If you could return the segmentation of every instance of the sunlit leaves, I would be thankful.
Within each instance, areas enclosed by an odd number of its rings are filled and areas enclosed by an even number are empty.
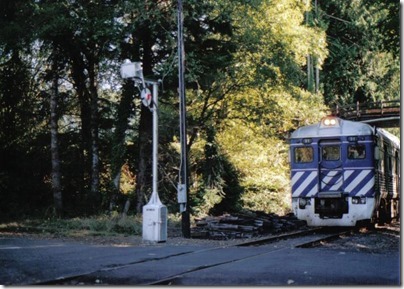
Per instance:
[[[287,209],[289,204],[283,200],[288,196],[289,188],[287,156],[287,151],[284,142],[278,138],[270,137],[266,137],[261,134],[259,128],[252,125],[249,126],[239,120],[232,120],[227,123],[229,129],[220,134],[219,139],[222,144],[223,149],[229,157],[230,161],[239,169],[242,176],[240,184],[244,187],[245,192],[243,198],[245,205],[251,209],[260,209],[264,211],[281,212]],[[268,203],[272,203],[273,207],[268,206]]]
[[[306,60],[307,54],[312,54],[318,58],[320,66],[327,55],[325,35],[324,31],[306,26],[304,21],[305,13],[309,7],[301,3],[301,1],[287,0],[278,0],[276,1],[261,1],[260,5],[255,7],[247,6],[240,7],[238,18],[239,50],[236,56],[239,59],[240,67],[245,67],[244,73],[252,77],[261,82],[271,81],[274,85],[279,84],[285,85],[290,83],[299,85],[302,75],[301,67],[306,64]]]
[[[326,110],[320,94],[314,95],[301,88],[305,80],[305,72],[303,68],[306,63],[306,57],[309,53],[318,57],[321,62],[327,55],[324,32],[317,28],[308,27],[305,23],[305,13],[310,7],[298,1],[288,0],[278,0],[274,1],[255,1],[250,5],[235,4],[232,11],[234,29],[231,39],[238,49],[232,54],[232,60],[222,69],[223,75],[217,74],[209,86],[199,85],[197,89],[187,91],[189,116],[191,120],[199,120],[201,128],[213,126],[218,130],[217,141],[221,151],[240,173],[240,185],[245,189],[244,202],[247,207],[269,211],[281,208],[287,211],[288,203],[287,199],[289,179],[285,138],[289,132],[299,125],[316,121]],[[215,74],[210,71],[205,75],[197,81],[204,81]],[[213,200],[218,191],[211,191],[209,199]],[[192,62],[189,67],[194,67]],[[216,189],[221,190],[219,185]]]

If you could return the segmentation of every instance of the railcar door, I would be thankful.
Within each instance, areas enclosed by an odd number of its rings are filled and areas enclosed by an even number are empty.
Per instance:
[[[343,194],[343,163],[341,153],[341,140],[324,140],[319,142],[319,151],[320,155],[319,166],[319,192],[315,200],[315,213],[319,214],[321,218],[342,218],[343,214],[348,213],[348,204]]]
[[[320,156],[319,169],[319,173],[320,189],[319,196],[327,197],[336,197],[336,193],[342,193],[343,177],[343,171],[341,155],[341,141],[337,140],[326,140],[319,143]]]

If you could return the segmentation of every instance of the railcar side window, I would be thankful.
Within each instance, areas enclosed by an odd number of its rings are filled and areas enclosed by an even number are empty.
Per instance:
[[[348,148],[348,158],[351,159],[363,159],[367,156],[366,155],[365,145],[349,145]]]
[[[313,160],[313,148],[311,147],[299,147],[294,149],[294,159],[295,163],[305,163],[312,162]]]
[[[332,161],[336,161],[340,159],[340,147],[338,146],[325,146],[323,147],[322,148],[322,158],[323,160]]]

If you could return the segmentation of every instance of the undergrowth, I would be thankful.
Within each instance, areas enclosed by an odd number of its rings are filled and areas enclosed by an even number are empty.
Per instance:
[[[27,219],[18,221],[2,223],[0,225],[0,232],[31,233],[49,234],[68,237],[103,236],[116,236],[120,235],[127,236],[142,236],[142,217],[134,215],[130,216],[123,215],[116,213],[107,215],[103,214],[98,216],[64,219],[55,218],[39,219]],[[167,224],[169,228],[181,228],[181,221],[178,214],[169,214],[168,217]]]

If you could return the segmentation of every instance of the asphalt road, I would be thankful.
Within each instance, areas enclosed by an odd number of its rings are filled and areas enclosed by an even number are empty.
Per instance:
[[[0,236],[0,284],[9,285],[45,284],[90,285],[139,285],[152,284],[191,285],[250,285],[298,285],[401,285],[400,274],[400,252],[387,252],[382,254],[326,248],[295,248],[291,247],[281,248],[263,246],[257,247],[227,247],[217,248],[205,245],[189,245],[179,246],[162,243],[123,247],[119,246],[92,245],[72,242],[65,242],[54,240],[43,240],[23,238],[9,238]]]

